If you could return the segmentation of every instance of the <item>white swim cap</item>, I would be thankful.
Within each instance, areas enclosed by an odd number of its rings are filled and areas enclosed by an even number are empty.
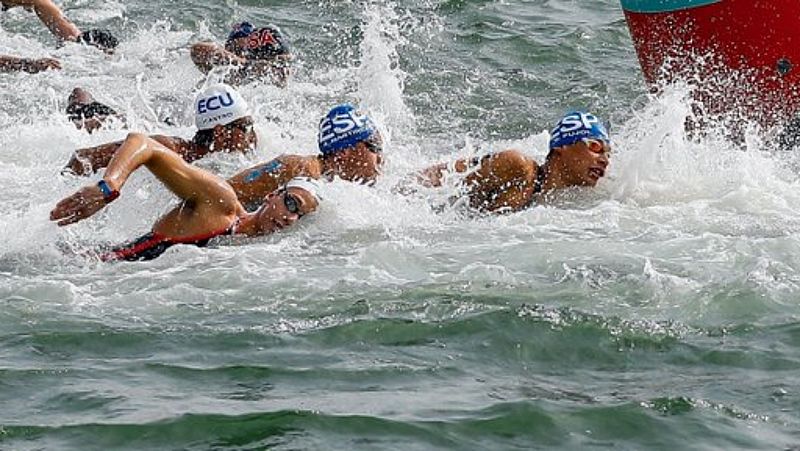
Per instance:
[[[318,203],[321,202],[322,199],[319,192],[320,190],[320,186],[318,181],[314,179],[307,177],[295,177],[288,182],[285,186],[286,189],[293,188],[299,188],[307,191],[314,196]]]
[[[232,87],[223,83],[210,86],[198,95],[195,102],[195,122],[198,130],[208,130],[213,128],[217,125],[226,125],[251,114],[248,105],[239,92]]]

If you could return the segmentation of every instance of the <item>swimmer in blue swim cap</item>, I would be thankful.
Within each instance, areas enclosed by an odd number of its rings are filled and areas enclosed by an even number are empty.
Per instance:
[[[253,119],[248,104],[236,89],[228,85],[220,83],[208,87],[198,94],[193,103],[197,131],[191,140],[171,136],[155,135],[151,137],[162,145],[178,154],[189,163],[216,152],[229,152],[247,153],[255,149],[257,142]],[[91,95],[77,88],[70,98],[70,105],[67,110],[69,117],[79,128],[96,127],[110,117],[118,117],[114,110],[94,100]],[[95,147],[80,149],[75,152],[63,171],[76,175],[90,175],[107,166],[124,141],[117,141]]]
[[[320,203],[317,182],[306,178],[294,178],[263,197],[257,209],[251,213],[245,210],[232,187],[221,178],[201,168],[189,164],[175,152],[143,134],[131,134],[111,161],[101,180],[82,189],[59,202],[49,216],[60,226],[65,226],[90,217],[118,198],[131,173],[145,167],[170,191],[180,198],[180,203],[157,221],[146,235],[132,242],[115,248],[100,255],[101,260],[149,260],[157,257],[170,247],[177,244],[203,246],[216,237],[228,235],[263,236],[291,226],[301,218],[315,211]]]
[[[107,52],[113,51],[118,45],[118,41],[109,31],[96,29],[81,31],[75,24],[68,20],[59,7],[51,0],[0,0],[0,5],[3,11],[16,7],[22,7],[27,10],[35,12],[43,24],[61,41],[69,41],[81,43],[93,46]]]
[[[234,188],[243,204],[249,208],[266,194],[293,177],[302,176],[332,180],[337,177],[347,181],[368,184],[374,184],[379,175],[383,160],[383,140],[380,132],[373,121],[368,115],[348,103],[332,108],[320,121],[318,133],[318,142],[319,154],[314,156],[282,155],[268,162],[252,167],[237,174],[228,181]]]
[[[517,150],[510,149],[481,157],[459,160],[452,164],[440,164],[422,171],[416,175],[417,182],[427,187],[439,187],[447,172],[468,173],[461,184],[468,196],[472,207],[482,211],[504,213],[522,210],[535,204],[547,202],[548,194],[554,191],[571,187],[594,187],[607,171],[611,149],[609,134],[599,118],[590,113],[575,111],[565,115],[552,130],[549,145],[549,152],[543,166]]]
[[[267,80],[280,87],[286,86],[290,72],[290,67],[293,57],[288,41],[281,31],[274,25],[267,25],[263,27],[256,27],[249,22],[242,22],[233,25],[224,47],[212,42],[201,42],[192,45],[190,51],[193,62],[202,72],[207,74],[216,67],[232,66],[232,70],[227,76],[225,81],[235,85],[257,80]]]

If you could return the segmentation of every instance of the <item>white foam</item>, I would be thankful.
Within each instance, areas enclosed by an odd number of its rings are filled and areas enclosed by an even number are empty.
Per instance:
[[[123,196],[96,217],[62,230],[49,222],[48,213],[57,200],[91,181],[57,175],[74,149],[123,138],[127,131],[119,127],[88,135],[75,129],[62,115],[68,93],[78,84],[125,113],[132,128],[171,135],[192,136],[189,106],[203,79],[188,57],[188,45],[196,37],[165,22],[153,23],[130,35],[113,57],[75,44],[51,51],[37,41],[0,31],[0,49],[29,54],[54,54],[64,59],[64,71],[31,76],[24,74],[0,75],[0,149],[0,266],[13,262],[24,280],[47,268],[77,302],[122,304],[143,289],[168,306],[198,295],[208,302],[227,303],[232,295],[261,309],[267,300],[252,293],[279,292],[288,299],[325,299],[328,290],[405,287],[409,284],[442,284],[473,289],[498,285],[522,293],[581,281],[598,293],[575,301],[592,310],[599,305],[615,311],[613,284],[644,287],[642,304],[653,306],[653,315],[677,302],[673,294],[744,280],[785,300],[800,282],[795,269],[800,223],[797,155],[774,153],[753,133],[739,149],[714,132],[699,141],[688,140],[682,126],[689,111],[686,91],[676,90],[647,101],[643,109],[627,112],[613,130],[615,149],[608,176],[595,190],[583,190],[564,197],[557,207],[538,208],[502,217],[473,217],[448,206],[458,178],[449,180],[446,188],[402,196],[393,188],[410,173],[434,162],[515,147],[542,161],[547,150],[547,131],[535,130],[495,141],[457,135],[434,149],[406,102],[403,71],[396,65],[397,47],[403,42],[391,7],[367,7],[361,60],[352,67],[307,71],[286,89],[250,84],[240,89],[253,108],[262,143],[253,158],[215,157],[199,164],[227,174],[283,153],[316,154],[317,121],[333,104],[349,100],[369,107],[392,139],[387,144],[385,175],[374,188],[337,181],[323,186],[323,208],[294,229],[256,242],[205,249],[177,247],[155,262],[101,266],[60,251],[65,246],[78,250],[130,239],[148,230],[155,218],[176,202],[152,176],[137,173],[123,190]],[[207,286],[210,267],[222,285],[217,292]],[[166,112],[179,123],[171,128],[156,119]],[[44,254],[62,266],[56,269],[34,257]],[[124,282],[116,285],[103,279],[115,273]],[[4,288],[13,291],[22,284],[17,282]],[[92,287],[69,292],[68,286]]]

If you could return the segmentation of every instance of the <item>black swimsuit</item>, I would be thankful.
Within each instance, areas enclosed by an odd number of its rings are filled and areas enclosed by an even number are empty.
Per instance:
[[[531,197],[527,204],[522,208],[525,209],[530,208],[535,202],[536,196],[542,194],[543,186],[547,176],[546,172],[542,166],[538,166],[537,169],[536,178],[533,184],[533,192]]]
[[[546,179],[546,173],[540,165],[537,169],[536,181],[535,179],[534,184],[533,194],[536,195],[541,194],[544,183]]]

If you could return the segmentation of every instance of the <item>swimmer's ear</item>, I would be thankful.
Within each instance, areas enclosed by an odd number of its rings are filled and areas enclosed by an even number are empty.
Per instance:
[[[563,146],[561,147],[556,147],[551,149],[547,158],[549,159],[555,156],[561,156],[564,148]]]
[[[214,135],[215,137],[220,136],[225,129],[223,125],[218,124],[216,125],[215,125],[213,129],[214,131]]]

